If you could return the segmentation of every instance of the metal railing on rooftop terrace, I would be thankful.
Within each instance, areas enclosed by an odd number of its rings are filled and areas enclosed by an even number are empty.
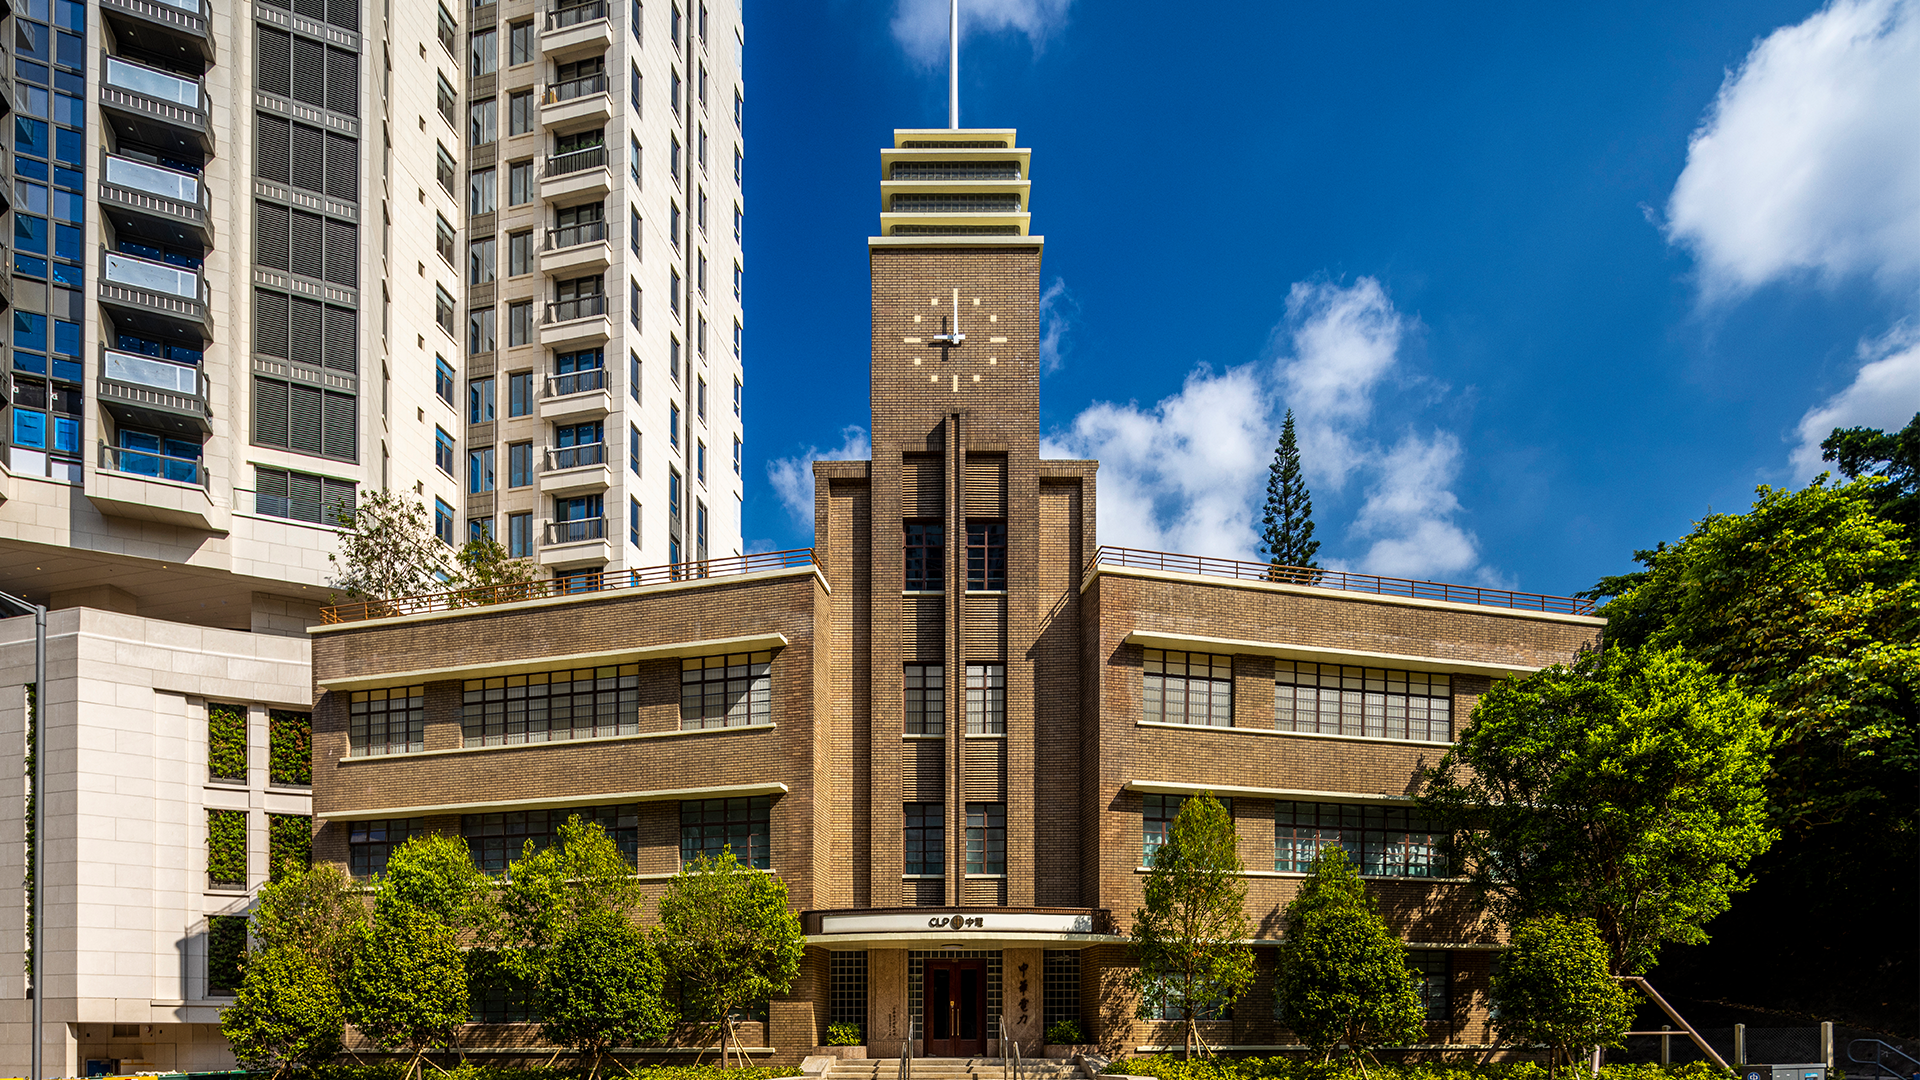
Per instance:
[[[320,609],[323,624],[341,624],[371,619],[476,608],[494,604],[554,597],[603,593],[660,584],[718,578],[816,565],[815,552],[809,548],[687,562],[625,571],[604,571],[599,573],[415,596],[337,605]]]
[[[1321,569],[1279,566],[1263,563],[1117,547],[1099,547],[1086,569],[1089,574],[1101,565],[1119,568],[1141,569],[1297,585],[1370,594],[1577,615],[1593,615],[1597,603],[1593,600]]]

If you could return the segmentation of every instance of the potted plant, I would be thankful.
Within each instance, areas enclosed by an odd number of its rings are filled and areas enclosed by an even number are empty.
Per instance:
[[[839,1022],[828,1025],[825,1044],[814,1049],[813,1054],[819,1056],[828,1056],[844,1060],[859,1060],[867,1057],[864,1042],[864,1033],[860,1024],[851,1022]]]
[[[1044,1056],[1050,1059],[1073,1060],[1077,1055],[1095,1052],[1095,1047],[1087,1043],[1079,1022],[1072,1019],[1061,1019],[1047,1025],[1044,1034]]]

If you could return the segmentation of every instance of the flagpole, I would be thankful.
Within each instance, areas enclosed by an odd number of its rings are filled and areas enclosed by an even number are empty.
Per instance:
[[[949,36],[950,40],[949,84],[949,130],[959,130],[959,86],[958,71],[959,51],[958,0],[950,0]]]

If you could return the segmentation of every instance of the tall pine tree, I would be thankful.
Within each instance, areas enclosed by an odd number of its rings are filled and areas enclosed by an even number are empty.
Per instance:
[[[1318,569],[1315,556],[1320,545],[1313,537],[1314,528],[1311,497],[1301,471],[1293,412],[1288,408],[1270,472],[1261,529],[1262,545],[1272,565]]]

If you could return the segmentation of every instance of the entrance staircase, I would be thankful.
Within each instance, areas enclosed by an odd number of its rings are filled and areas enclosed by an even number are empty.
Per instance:
[[[1009,1064],[1002,1058],[947,1058],[917,1057],[911,1060],[911,1080],[1005,1080],[1009,1073]],[[823,1075],[823,1080],[900,1080],[900,1061],[896,1058],[836,1060]],[[1021,1058],[1016,1065],[1019,1080],[1082,1080],[1086,1075],[1077,1063],[1062,1060]]]

